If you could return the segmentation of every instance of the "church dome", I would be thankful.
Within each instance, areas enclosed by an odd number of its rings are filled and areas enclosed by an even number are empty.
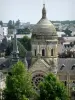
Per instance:
[[[45,4],[43,6],[42,13],[42,17],[38,23],[34,26],[32,34],[32,37],[36,35],[48,36],[52,37],[53,36],[57,36],[55,27],[54,26],[46,17],[46,13]]]

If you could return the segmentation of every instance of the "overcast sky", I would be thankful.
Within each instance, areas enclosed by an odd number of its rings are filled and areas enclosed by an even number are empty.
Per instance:
[[[23,22],[29,22],[33,24],[38,22],[37,21],[41,18],[41,12],[43,4],[43,0],[0,0],[0,20],[2,20],[4,22],[8,22],[9,19],[17,21],[15,20],[19,19]],[[50,20],[75,20],[75,0],[45,0],[46,7],[47,13],[47,18]]]

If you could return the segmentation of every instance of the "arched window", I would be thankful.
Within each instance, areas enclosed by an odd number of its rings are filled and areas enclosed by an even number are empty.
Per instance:
[[[42,49],[42,56],[45,56],[45,51],[46,50]]]
[[[67,81],[63,81],[64,85],[67,86]]]
[[[35,75],[32,79],[32,84],[34,89],[38,90],[38,86],[41,81],[43,82],[44,80],[44,75],[39,73],[40,74]]]
[[[51,49],[51,56],[53,56],[53,49]]]
[[[34,51],[36,57],[36,48]]]

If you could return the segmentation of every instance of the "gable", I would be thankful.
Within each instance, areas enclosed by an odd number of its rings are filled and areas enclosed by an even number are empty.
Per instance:
[[[36,63],[32,63],[34,64],[30,67],[29,71],[32,72],[40,70],[43,71],[48,71],[50,67],[44,60],[40,58],[41,59],[38,59],[34,62]]]

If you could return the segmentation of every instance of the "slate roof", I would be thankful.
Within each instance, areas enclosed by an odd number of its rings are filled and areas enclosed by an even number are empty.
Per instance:
[[[75,46],[74,44],[73,48],[70,49],[70,51],[75,51]]]
[[[58,58],[58,72],[62,73],[61,72],[72,74],[74,73],[75,75],[75,67],[72,66],[75,64],[75,58]],[[64,67],[61,66],[64,65]],[[72,70],[72,68],[73,68],[73,69]]]
[[[5,70],[6,71],[10,69],[13,64],[14,64],[16,63],[11,63],[11,58],[10,57],[8,58],[0,58],[0,70]],[[26,63],[25,59],[20,58],[20,60],[24,63]]]
[[[75,36],[71,37],[63,37],[65,42],[66,41],[69,42],[67,41],[71,42],[75,41]]]
[[[69,73],[69,74],[75,74],[75,58],[58,58],[58,73]],[[10,68],[10,59],[9,58],[0,58],[0,70],[4,70]],[[31,62],[31,56],[29,60],[29,57],[28,57],[29,65],[30,65],[30,62]],[[74,67],[73,66],[74,65]],[[29,52],[30,53],[30,52]],[[28,56],[29,56],[29,55]],[[28,67],[29,67],[29,66]]]
[[[32,55],[31,51],[27,51],[26,55],[26,59],[29,60],[31,59]]]
[[[4,49],[5,51],[7,47],[2,43],[0,45],[0,52],[4,51]]]
[[[0,70],[4,70],[9,68],[10,64],[10,59],[8,58],[2,58],[4,57],[0,58]]]
[[[7,46],[8,46],[7,39],[5,36],[2,40],[2,42],[0,44],[0,49],[1,53],[2,51],[6,50]]]

